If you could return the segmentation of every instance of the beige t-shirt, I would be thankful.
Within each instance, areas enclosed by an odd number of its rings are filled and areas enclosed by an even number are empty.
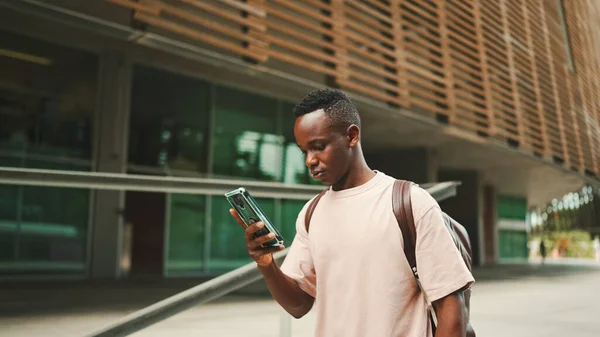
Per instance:
[[[316,299],[315,303],[317,317],[315,337],[432,337],[427,305],[423,296],[419,291],[403,251],[403,238],[392,209],[392,190],[394,178],[377,171],[376,176],[362,186],[340,191],[329,190],[321,199],[312,216],[309,233],[305,229],[304,218],[308,202],[298,216],[296,226],[297,233],[281,268],[284,273],[297,281],[301,288]],[[417,265],[422,285],[430,301],[435,301],[475,281],[465,265],[444,224],[439,206],[429,193],[415,185],[410,192],[417,235],[416,252]]]

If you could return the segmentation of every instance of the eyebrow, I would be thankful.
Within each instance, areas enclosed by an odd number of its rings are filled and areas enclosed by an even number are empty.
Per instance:
[[[324,141],[328,138],[325,137],[319,137],[321,138],[316,138],[311,140],[311,141],[308,142],[309,145],[317,142]]]
[[[317,142],[324,141],[328,139],[325,137],[320,137],[318,138],[312,139],[312,140],[308,142],[307,146],[309,146]],[[302,147],[297,143],[295,144],[299,147],[298,148],[302,149]]]

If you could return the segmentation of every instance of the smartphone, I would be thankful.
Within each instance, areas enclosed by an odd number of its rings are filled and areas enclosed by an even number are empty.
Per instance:
[[[265,226],[254,234],[255,238],[270,233],[275,233],[275,238],[263,244],[263,248],[276,247],[282,246],[284,242],[283,238],[279,232],[274,226],[255,200],[245,188],[241,187],[226,193],[225,192],[225,197],[238,214],[247,227],[256,222],[261,221],[263,222]]]

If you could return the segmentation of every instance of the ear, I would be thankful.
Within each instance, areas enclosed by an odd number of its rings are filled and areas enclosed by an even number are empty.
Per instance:
[[[349,126],[347,130],[346,135],[348,142],[349,147],[355,147],[358,143],[360,139],[360,130],[358,126],[353,124],[353,125]]]

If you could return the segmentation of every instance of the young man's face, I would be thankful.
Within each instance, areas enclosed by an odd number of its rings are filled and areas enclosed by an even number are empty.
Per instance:
[[[297,144],[305,155],[305,162],[313,177],[326,185],[333,185],[339,181],[346,175],[349,170],[352,158],[352,148],[356,143],[351,137],[336,130],[333,130],[329,125],[329,121],[323,110],[317,110],[317,111],[303,115],[297,118],[294,127],[294,133]]]

